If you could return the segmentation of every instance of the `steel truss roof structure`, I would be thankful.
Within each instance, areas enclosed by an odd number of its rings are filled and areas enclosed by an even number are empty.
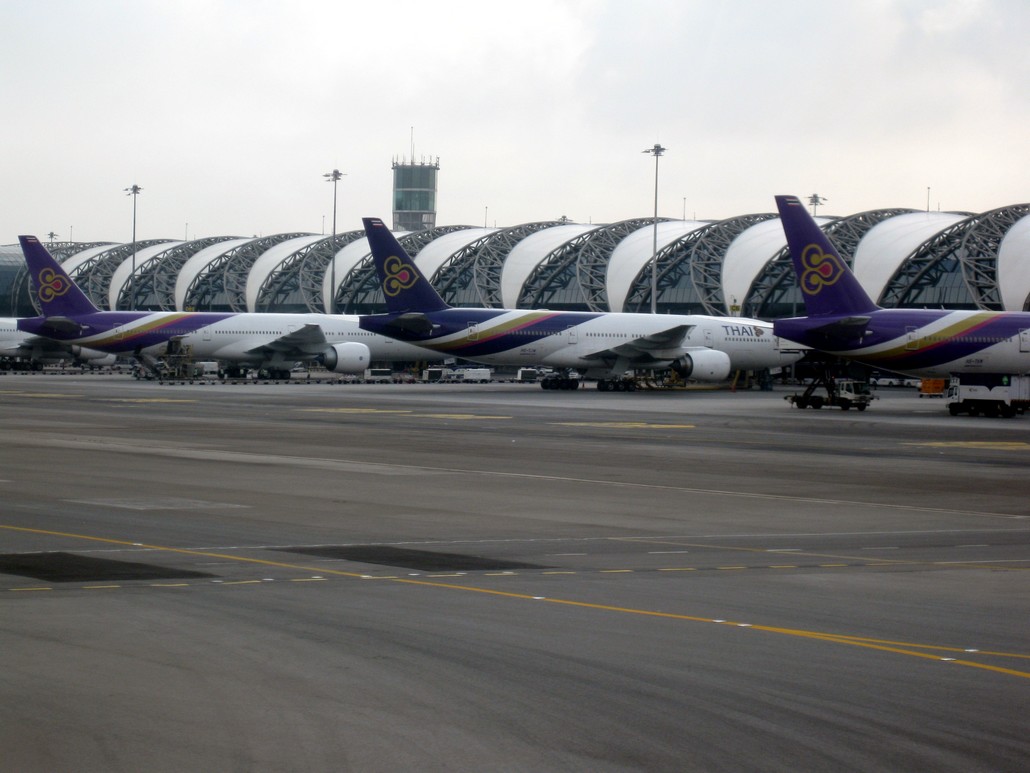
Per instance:
[[[455,225],[396,235],[449,304],[463,306],[581,309],[595,311],[649,311],[651,296],[651,266],[656,270],[659,312],[744,315],[769,319],[800,314],[804,310],[785,243],[771,213],[708,221],[637,218],[602,225],[544,221],[497,229]],[[219,236],[185,242],[157,239],[130,244],[53,242],[47,247],[99,308],[107,309],[323,312],[335,277],[334,310],[344,313],[379,313],[386,309],[361,230],[329,236],[297,232],[249,238]],[[930,306],[946,308],[1030,309],[1030,204],[1016,204],[977,214],[936,212],[896,208],[870,210],[840,218],[816,218],[869,293],[883,306]],[[0,248],[0,308],[11,308],[14,317],[31,307],[38,314],[17,244]]]

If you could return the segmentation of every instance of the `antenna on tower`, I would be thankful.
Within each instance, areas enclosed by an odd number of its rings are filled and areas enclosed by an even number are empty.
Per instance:
[[[410,159],[412,164],[414,164],[415,157],[414,146],[414,129],[413,125],[410,129],[410,146],[411,152]]]

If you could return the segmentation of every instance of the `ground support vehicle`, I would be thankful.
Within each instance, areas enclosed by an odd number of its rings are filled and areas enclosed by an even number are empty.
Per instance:
[[[921,380],[919,390],[919,397],[944,397],[947,390],[948,384],[947,380],[935,378],[925,378]]]
[[[998,416],[1009,418],[1025,412],[1030,406],[1030,376],[1025,376],[990,374],[964,374],[960,377],[953,377],[946,398],[949,411],[953,416],[965,413],[971,416]]]
[[[800,409],[808,407],[819,409],[825,406],[838,407],[845,411],[853,407],[860,411],[864,411],[875,397],[871,394],[868,383],[846,378],[839,379],[828,374],[823,377],[814,379],[802,394],[786,395],[785,399],[792,405]],[[816,394],[821,386],[827,394]]]

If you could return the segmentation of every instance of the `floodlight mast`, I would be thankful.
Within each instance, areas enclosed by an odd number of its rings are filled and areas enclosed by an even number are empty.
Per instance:
[[[641,151],[644,153],[653,155],[655,159],[654,211],[653,232],[653,248],[651,264],[651,313],[655,314],[657,310],[657,242],[658,212],[658,199],[659,159],[666,149],[657,142],[653,147]]]
[[[333,182],[333,209],[332,234],[330,256],[330,288],[329,297],[325,299],[326,311],[329,315],[334,313],[334,304],[336,288],[335,285],[335,265],[336,247],[335,240],[337,225],[337,183],[346,174],[341,172],[337,169],[333,169],[332,172],[323,175],[327,182]]]
[[[143,189],[135,183],[130,188],[123,189],[133,200],[132,233],[132,270],[129,281],[129,310],[134,310],[135,304],[135,297],[133,285],[136,269],[136,201],[139,194]]]

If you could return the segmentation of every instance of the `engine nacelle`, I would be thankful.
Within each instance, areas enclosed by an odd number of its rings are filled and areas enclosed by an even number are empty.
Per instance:
[[[89,362],[92,366],[105,366],[114,365],[117,359],[117,355],[75,345],[71,345],[70,350],[72,355],[76,360]]]
[[[689,377],[701,381],[715,382],[724,380],[729,376],[731,369],[731,362],[729,357],[725,352],[712,349],[699,349],[685,353],[671,364],[672,370],[685,379]]]
[[[329,371],[336,373],[348,373],[352,374],[363,373],[371,362],[370,351],[367,345],[357,342],[346,342],[331,345],[321,356],[322,362]]]

